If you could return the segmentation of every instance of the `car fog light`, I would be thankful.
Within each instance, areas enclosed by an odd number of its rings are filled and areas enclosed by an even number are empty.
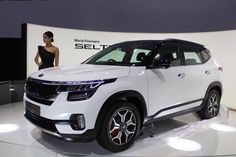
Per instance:
[[[85,119],[83,114],[73,114],[72,116],[71,114],[70,120],[70,124],[72,128],[72,129],[77,130],[81,130],[85,129]]]

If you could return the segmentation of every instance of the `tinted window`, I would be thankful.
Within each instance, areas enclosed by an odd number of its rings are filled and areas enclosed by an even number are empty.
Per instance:
[[[170,64],[170,66],[176,66],[180,65],[180,59],[178,54],[178,50],[176,45],[165,45],[161,47],[158,51],[158,52],[155,57],[155,62],[160,63],[165,62]]]
[[[202,52],[201,50],[202,58],[203,62],[205,62],[209,60],[210,56],[210,52],[207,50],[203,50]]]
[[[202,60],[201,51],[202,50],[191,47],[186,47],[182,48],[182,49],[184,57],[185,64],[188,65],[193,65],[202,64]]]
[[[186,65],[190,65],[201,64],[202,63],[200,53],[196,52],[184,52],[185,61]]]
[[[143,60],[139,58],[141,57],[139,57],[141,53],[143,56],[147,56],[147,54],[152,50],[148,49],[150,50],[146,49],[134,49],[132,55],[130,62],[133,63],[141,63],[142,61]]]

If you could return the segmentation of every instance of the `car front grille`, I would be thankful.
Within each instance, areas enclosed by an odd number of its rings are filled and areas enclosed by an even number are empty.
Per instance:
[[[51,105],[53,102],[55,98],[59,93],[59,91],[60,83],[56,82],[52,82],[40,80],[29,78],[28,78],[26,82],[25,88],[26,96],[30,99],[36,102],[47,105]]]

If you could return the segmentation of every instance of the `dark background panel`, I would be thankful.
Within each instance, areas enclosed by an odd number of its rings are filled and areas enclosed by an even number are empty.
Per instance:
[[[21,48],[21,38],[0,38],[0,81],[15,80],[24,79],[25,77],[25,67],[24,59],[26,56],[22,53]]]
[[[2,0],[0,3],[0,17],[1,21],[0,30],[0,37],[20,37],[21,25],[23,23],[32,23],[53,26],[79,29],[124,32],[153,32],[157,33],[186,32],[200,32],[236,29],[236,0],[97,0],[33,0]]]

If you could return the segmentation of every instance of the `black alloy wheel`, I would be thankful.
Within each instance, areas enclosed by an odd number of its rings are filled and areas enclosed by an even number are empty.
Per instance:
[[[198,113],[201,119],[209,119],[217,116],[219,112],[220,108],[220,100],[221,98],[218,92],[219,91],[213,90],[211,90],[208,94],[205,100],[204,101],[204,108],[203,106],[202,110],[198,111]]]

